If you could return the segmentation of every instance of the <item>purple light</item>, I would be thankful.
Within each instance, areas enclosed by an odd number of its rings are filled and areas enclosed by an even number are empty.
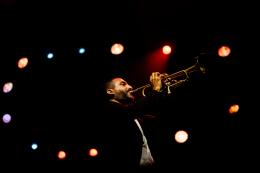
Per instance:
[[[3,89],[4,94],[5,93],[9,93],[13,88],[13,83],[12,82],[8,82],[4,84]]]
[[[10,114],[7,114],[3,115],[2,119],[4,123],[9,123],[11,121],[11,117]]]

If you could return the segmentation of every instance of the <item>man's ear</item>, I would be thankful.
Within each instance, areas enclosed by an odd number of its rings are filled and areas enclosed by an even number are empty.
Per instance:
[[[114,90],[112,89],[107,89],[107,94],[114,94]]]

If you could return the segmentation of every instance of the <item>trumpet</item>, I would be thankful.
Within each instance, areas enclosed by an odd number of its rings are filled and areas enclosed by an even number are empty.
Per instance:
[[[206,72],[205,68],[200,64],[197,57],[196,58],[196,63],[193,65],[185,69],[181,70],[169,75],[167,74],[163,74],[162,77],[162,82],[167,89],[167,93],[170,94],[171,92],[170,88],[175,88],[180,86],[189,80],[190,76],[191,73],[196,72],[200,72],[203,74],[207,73]],[[145,94],[145,89],[150,87],[153,85],[149,84],[147,84],[132,90],[132,93],[136,93],[141,90],[143,96],[147,96]],[[177,79],[181,77],[183,79]]]

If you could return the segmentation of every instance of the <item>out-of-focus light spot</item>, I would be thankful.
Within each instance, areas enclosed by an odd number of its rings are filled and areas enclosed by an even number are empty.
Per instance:
[[[12,82],[8,82],[4,84],[3,88],[3,92],[6,93],[10,92],[13,88],[13,83]]]
[[[93,148],[92,147],[89,151],[89,156],[94,157],[98,155],[98,153],[97,149]]]
[[[22,57],[24,58],[19,59],[18,64],[18,68],[20,68],[21,69],[26,67],[28,63],[28,58],[26,57]]]
[[[33,143],[31,146],[32,149],[35,150],[39,147],[38,146],[36,143]]]
[[[221,46],[218,50],[218,55],[221,57],[226,57],[231,53],[231,49],[227,46]]]
[[[54,55],[52,54],[54,53],[48,53],[47,56],[48,59],[52,59]]]
[[[111,49],[111,53],[115,55],[118,55],[122,53],[124,49],[123,45],[119,43],[116,43],[112,45]]]
[[[64,151],[59,151],[57,157],[58,155],[59,160],[60,158],[61,160],[66,158],[66,152]]]
[[[235,104],[233,105],[231,105],[229,109],[229,113],[232,114],[234,114],[238,112],[239,110],[239,105]]]
[[[187,132],[183,130],[180,130],[175,133],[175,138],[176,142],[181,143],[183,143],[187,141],[188,137],[188,133]]]
[[[11,115],[9,114],[4,114],[2,118],[3,122],[5,123],[9,123],[11,120]]]
[[[80,48],[79,51],[80,55],[81,54],[85,53],[85,49],[84,48]]]
[[[167,55],[171,53],[171,47],[169,45],[165,45],[165,47],[164,45],[162,50],[163,54]]]

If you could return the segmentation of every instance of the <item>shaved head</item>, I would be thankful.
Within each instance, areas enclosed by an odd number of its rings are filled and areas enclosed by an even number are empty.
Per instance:
[[[125,103],[133,101],[134,97],[131,92],[133,88],[132,87],[132,86],[128,84],[125,80],[119,77],[115,77],[113,78],[112,78],[108,81],[105,84],[106,95],[111,99],[116,100],[122,103],[124,102]]]

